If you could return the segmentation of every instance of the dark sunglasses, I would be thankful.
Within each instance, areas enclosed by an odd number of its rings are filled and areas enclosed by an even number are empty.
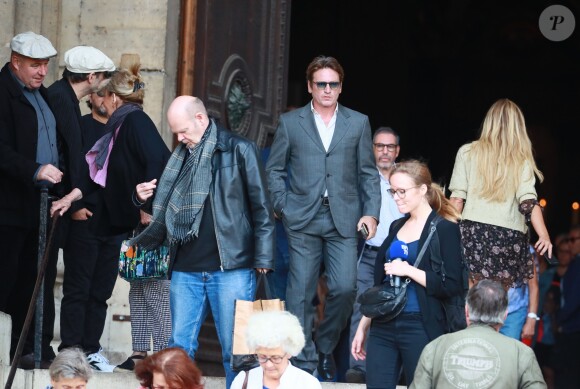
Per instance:
[[[333,90],[338,88],[341,84],[340,82],[313,82],[314,86],[315,84],[317,88],[321,90],[326,89],[327,85],[328,86]]]

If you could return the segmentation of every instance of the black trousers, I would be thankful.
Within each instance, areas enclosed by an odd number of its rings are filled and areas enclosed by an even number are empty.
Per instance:
[[[105,323],[107,311],[107,300],[111,297],[118,274],[118,259],[121,244],[128,234],[124,234],[112,236],[96,236],[90,229],[91,220],[83,221],[71,220],[67,241],[63,251],[63,258],[65,266],[60,320],[61,343],[58,350],[72,346],[79,346],[87,353],[93,353],[99,351],[101,338]]]
[[[25,228],[10,226],[0,226],[0,246],[2,250],[2,264],[3,270],[0,274],[0,310],[10,315],[12,319],[12,327],[10,357],[14,356],[25,320],[37,277],[38,249],[39,227]],[[50,345],[53,337],[55,313],[54,300],[54,286],[56,277],[59,245],[61,228],[57,227],[53,241],[44,279],[44,292],[42,343],[42,360],[52,360],[56,354]],[[22,356],[34,352],[35,323],[34,318],[30,325]],[[50,224],[47,234],[47,242],[50,232]]]

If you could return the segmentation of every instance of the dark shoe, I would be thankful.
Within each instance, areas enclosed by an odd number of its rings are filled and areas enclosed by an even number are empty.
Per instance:
[[[121,364],[117,366],[116,365],[115,371],[120,370],[129,371],[133,371],[135,367],[136,361],[145,359],[147,357],[143,355],[132,355],[125,361]]]
[[[332,382],[336,381],[336,366],[334,358],[332,354],[327,354],[319,353],[318,367],[317,370],[320,381],[325,382]]]
[[[345,374],[345,378],[347,383],[366,383],[366,376],[365,372],[357,368],[351,368],[347,370]]]
[[[22,356],[21,357],[18,363],[18,368],[26,370],[31,370],[35,369],[34,353],[30,353]],[[48,369],[53,361],[45,360],[41,360],[40,365],[40,369]]]

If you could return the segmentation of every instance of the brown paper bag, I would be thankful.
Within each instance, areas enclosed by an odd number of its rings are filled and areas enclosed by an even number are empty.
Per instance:
[[[270,294],[266,275],[260,273],[258,277],[256,293],[257,295],[260,282],[264,282],[264,287],[266,299],[254,299],[256,301],[236,300],[235,305],[234,320],[232,358],[232,369],[237,372],[244,370],[246,371],[258,366],[259,364],[252,350],[249,350],[246,342],[246,338],[245,334],[249,318],[254,312],[265,311],[284,311],[286,307],[283,300],[269,298]]]

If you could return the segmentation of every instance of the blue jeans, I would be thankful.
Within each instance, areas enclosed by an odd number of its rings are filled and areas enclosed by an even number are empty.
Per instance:
[[[172,335],[169,343],[169,347],[179,347],[185,350],[193,360],[199,345],[198,336],[202,325],[208,313],[208,308],[211,309],[222,351],[223,363],[226,375],[226,384],[228,389],[236,374],[231,367],[232,342],[234,321],[234,308],[236,299],[253,301],[256,279],[253,269],[237,269],[224,271],[204,272],[173,272],[170,289],[170,306],[172,322]]]
[[[524,324],[526,324],[526,319],[528,316],[528,307],[523,307],[512,312],[508,312],[508,314],[503,323],[503,326],[499,330],[499,332],[516,340],[521,340],[522,329],[524,328]]]

